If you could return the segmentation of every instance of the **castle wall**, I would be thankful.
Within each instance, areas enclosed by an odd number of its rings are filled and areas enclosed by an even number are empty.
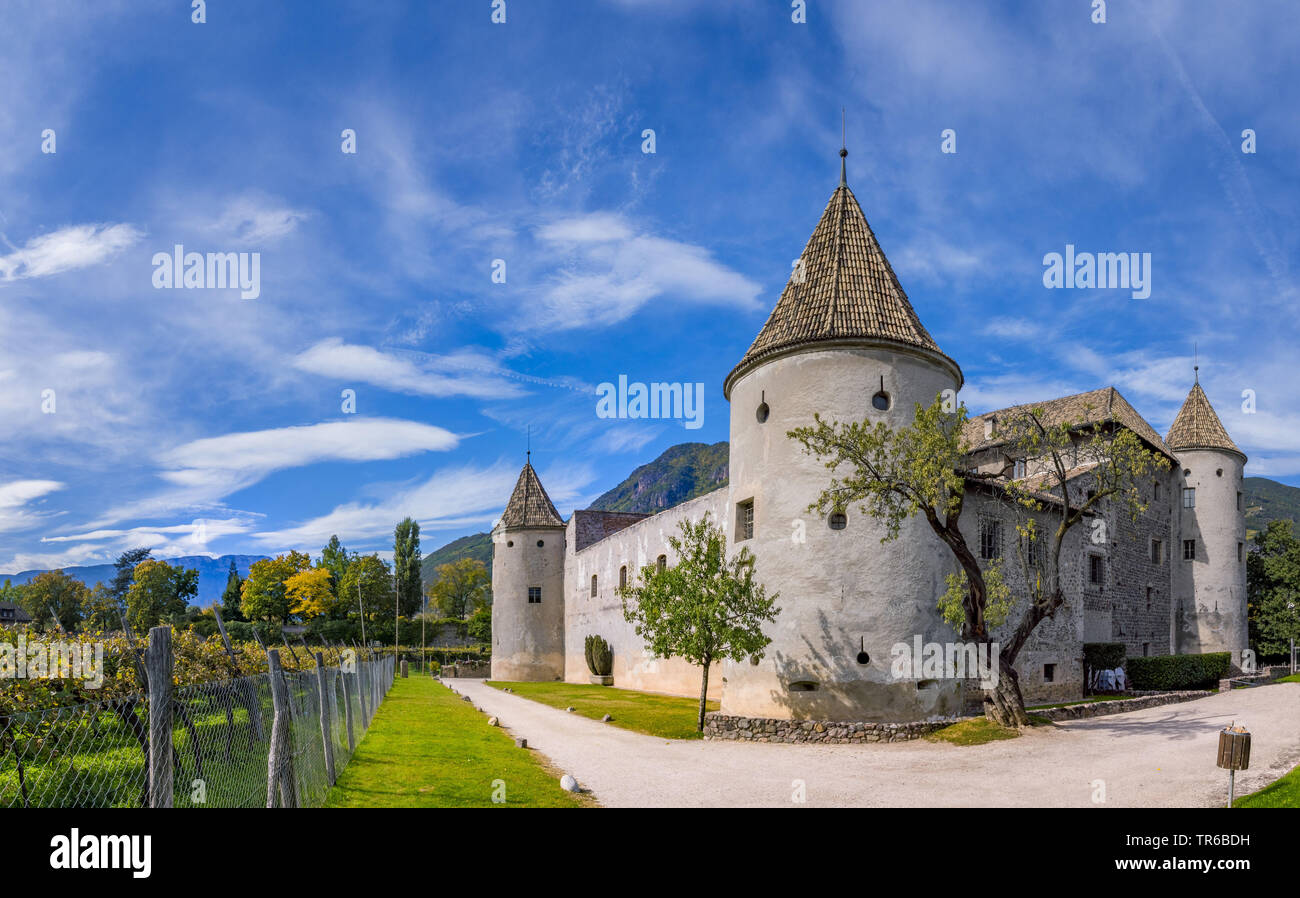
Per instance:
[[[494,555],[492,582],[493,593],[491,677],[496,680],[515,681],[546,681],[562,679],[564,671],[564,584],[565,530],[558,528],[525,528],[505,530],[499,526],[493,533]],[[541,588],[541,602],[529,603],[529,587]]]
[[[1241,653],[1247,646],[1247,616],[1244,512],[1239,508],[1237,495],[1243,490],[1243,464],[1239,456],[1220,450],[1180,450],[1175,503],[1175,528],[1177,535],[1171,548],[1171,564],[1173,568],[1174,630],[1178,653],[1231,651],[1236,665],[1241,663]],[[1182,507],[1182,487],[1196,488],[1195,508]],[[1183,540],[1196,540],[1196,560],[1183,560]]]
[[[755,555],[755,577],[779,597],[780,615],[765,631],[773,640],[759,663],[725,662],[722,714],[753,717],[829,720],[914,721],[960,713],[962,701],[958,684],[948,681],[899,681],[891,676],[891,648],[897,643],[951,641],[951,629],[939,618],[936,605],[952,557],[922,519],[905,521],[899,538],[883,544],[884,526],[853,507],[846,509],[847,527],[831,530],[827,516],[807,511],[831,477],[824,465],[786,435],[791,428],[813,424],[815,412],[827,420],[883,422],[895,427],[911,423],[917,402],[928,405],[945,389],[956,389],[958,372],[934,357],[884,346],[818,348],[777,358],[744,374],[732,385],[729,517],[733,531],[740,503],[753,502],[754,537],[730,543],[733,552],[746,545]],[[892,397],[888,410],[874,409],[871,397],[882,388]],[[761,422],[755,412],[763,402],[769,407],[768,418]],[[865,650],[869,660],[860,664],[858,654]]]
[[[679,659],[663,659],[652,657],[623,615],[622,601],[617,593],[620,569],[626,565],[628,582],[633,583],[642,567],[655,563],[659,555],[666,555],[669,566],[677,562],[667,537],[679,535],[678,523],[683,520],[697,521],[707,513],[712,521],[726,527],[727,490],[722,488],[626,526],[579,550],[568,551],[565,560],[564,680],[576,683],[588,683],[590,675],[584,656],[585,638],[597,634],[609,643],[613,651],[613,675],[616,688],[698,697],[701,685],[701,668]],[[569,518],[567,543],[572,546],[580,545],[576,529],[583,524],[581,511]],[[717,667],[710,671],[710,698],[719,699],[724,683]],[[597,595],[591,596],[591,576],[597,576]]]

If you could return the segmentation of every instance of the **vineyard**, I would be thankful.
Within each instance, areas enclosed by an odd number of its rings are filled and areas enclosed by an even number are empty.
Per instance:
[[[395,658],[371,656],[363,650],[330,646],[267,649],[257,644],[225,645],[221,639],[156,627],[146,645],[122,634],[77,634],[76,642],[103,647],[103,679],[98,688],[80,678],[20,678],[4,680],[0,690],[0,807],[318,807],[368,727],[394,676]],[[16,646],[20,633],[0,628],[0,642]]]

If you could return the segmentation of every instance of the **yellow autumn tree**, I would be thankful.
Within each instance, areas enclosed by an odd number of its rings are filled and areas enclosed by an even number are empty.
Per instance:
[[[333,590],[330,570],[323,566],[300,571],[288,578],[285,582],[286,595],[291,601],[291,614],[298,615],[307,620],[324,615],[329,613],[335,600]]]

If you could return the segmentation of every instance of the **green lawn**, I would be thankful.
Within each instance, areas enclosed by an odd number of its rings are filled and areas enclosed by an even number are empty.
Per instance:
[[[1263,789],[1235,799],[1233,807],[1256,808],[1300,808],[1300,767],[1297,767],[1281,778]]]
[[[1003,727],[981,716],[966,719],[927,734],[922,738],[932,742],[944,742],[960,746],[980,745],[990,742],[1017,738],[1021,734],[1019,729],[1012,727]],[[1030,726],[1052,725],[1052,721],[1039,715],[1029,714]]]
[[[588,800],[564,791],[559,787],[559,774],[546,771],[533,751],[516,748],[512,738],[500,729],[489,726],[485,716],[431,677],[398,678],[376,715],[374,722],[326,800],[325,807],[576,807],[591,804]],[[505,802],[493,803],[494,781],[504,782]]]
[[[499,689],[507,687],[520,696],[561,709],[572,706],[576,713],[598,721],[607,713],[611,715],[611,725],[666,739],[699,739],[702,734],[697,731],[698,699],[654,694],[597,685],[554,682],[517,682],[489,681],[488,685]],[[718,710],[719,703],[711,700],[706,706],[708,710]]]

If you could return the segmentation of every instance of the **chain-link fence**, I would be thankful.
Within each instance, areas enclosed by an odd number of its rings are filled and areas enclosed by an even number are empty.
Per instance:
[[[150,669],[150,694],[115,698],[105,702],[11,714],[0,718],[0,807],[313,807],[321,805],[337,776],[347,764],[394,680],[395,662],[392,656],[364,659],[348,650],[339,666],[304,671],[282,670],[276,650],[269,650],[270,673],[172,689],[169,668]],[[170,751],[152,751],[153,732],[170,736]],[[151,656],[156,640],[171,642],[151,632]]]

